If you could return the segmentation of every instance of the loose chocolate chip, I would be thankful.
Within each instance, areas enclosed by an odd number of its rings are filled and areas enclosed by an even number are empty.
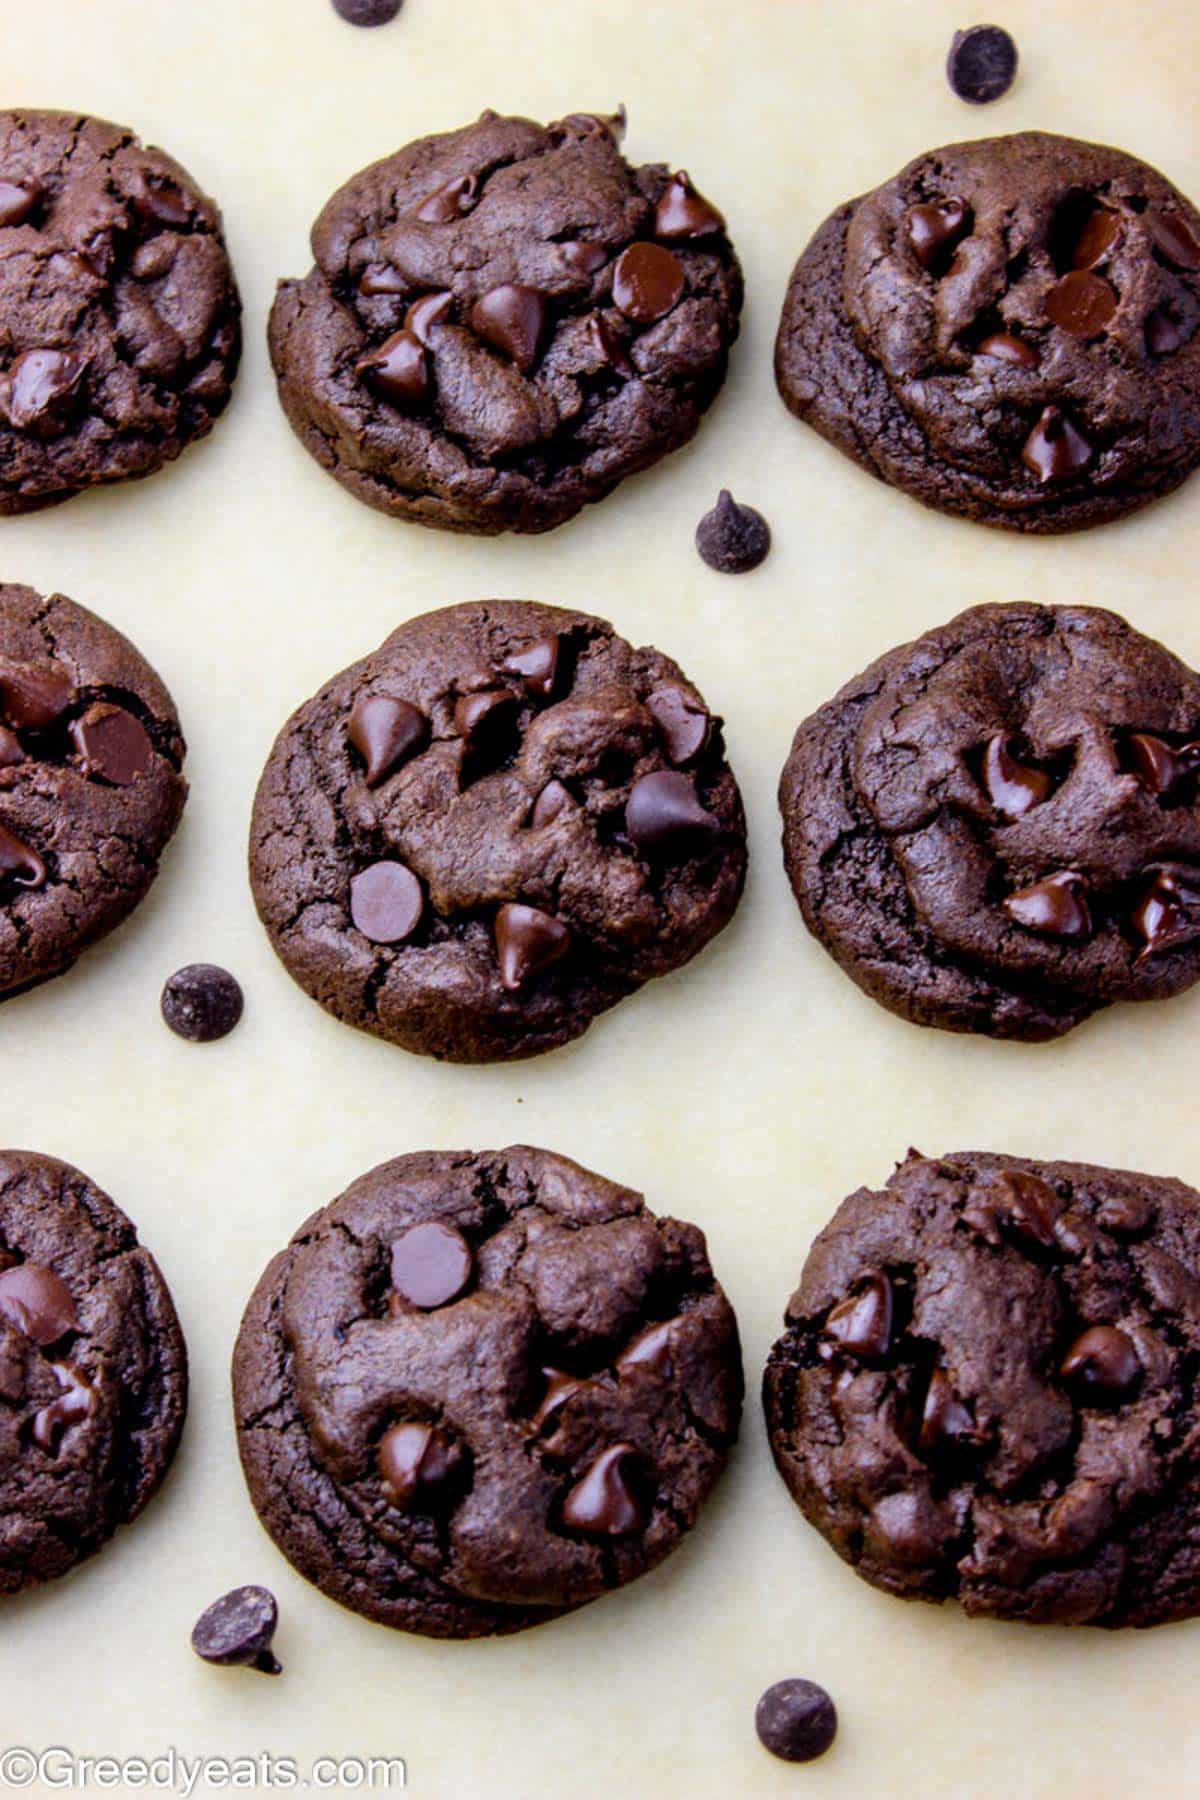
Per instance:
[[[646,700],[646,707],[654,721],[663,748],[669,760],[677,766],[683,766],[699,756],[709,743],[712,730],[712,719],[701,703],[679,687],[665,686],[653,691]]]
[[[453,303],[453,293],[447,289],[424,294],[408,308],[404,320],[404,329],[410,333],[423,345],[429,347],[432,330],[445,321]]]
[[[377,349],[355,364],[355,372],[364,378],[376,393],[402,411],[416,411],[425,404],[429,393],[429,376],[425,349],[419,338],[411,331],[402,329],[391,336]]]
[[[773,1684],[760,1698],[755,1711],[755,1730],[765,1749],[780,1759],[792,1762],[808,1762],[824,1754],[834,1741],[838,1724],[836,1709],[827,1691],[816,1683],[802,1678],[789,1678]]]
[[[358,292],[365,297],[393,296],[407,294],[412,285],[403,274],[390,264],[371,264],[363,271],[358,284]],[[405,318],[405,329],[412,329],[409,318]]]
[[[508,689],[491,689],[462,696],[457,700],[454,711],[455,726],[472,755],[489,753],[498,757],[507,749],[508,741],[515,726],[518,703],[517,696]]]
[[[403,1300],[423,1311],[435,1310],[460,1296],[471,1280],[474,1270],[474,1256],[468,1241],[457,1228],[443,1221],[433,1220],[416,1224],[403,1233],[392,1245],[391,1278],[393,1289]]]
[[[964,1448],[979,1442],[979,1437],[971,1411],[958,1396],[948,1376],[943,1370],[935,1369],[931,1377],[924,1404],[919,1435],[919,1449],[928,1455]]]
[[[1016,820],[1047,798],[1053,785],[1050,775],[1043,770],[1022,763],[1012,754],[1011,741],[1002,733],[990,740],[985,750],[982,768],[983,786],[997,811],[1010,820]]]
[[[450,223],[470,212],[476,204],[478,197],[478,177],[472,173],[455,179],[429,195],[416,212],[417,220],[429,223]]]
[[[1157,357],[1172,354],[1189,342],[1194,332],[1194,327],[1188,325],[1177,315],[1170,302],[1164,302],[1150,313],[1145,322],[1144,332],[1146,347],[1150,354]]]
[[[886,1357],[890,1348],[894,1307],[892,1285],[885,1274],[867,1276],[854,1291],[832,1308],[826,1319],[822,1335],[828,1344],[865,1361],[879,1361]]]
[[[1082,877],[1074,871],[1059,871],[1041,881],[1017,890],[1003,902],[1004,909],[1013,920],[1026,929],[1045,936],[1072,940],[1087,938],[1093,928],[1086,896],[1086,885]]]
[[[655,236],[661,239],[672,240],[693,239],[725,231],[725,221],[722,215],[693,185],[686,171],[679,171],[671,177],[657,203],[655,213]]]
[[[67,1364],[50,1364],[61,1390],[58,1397],[38,1410],[32,1423],[32,1436],[35,1443],[48,1454],[56,1455],[62,1438],[72,1426],[84,1422],[95,1410],[97,1399],[95,1391],[77,1371]]]
[[[570,948],[570,933],[567,926],[542,910],[518,902],[502,905],[496,916],[494,931],[501,984],[510,992],[517,992],[534,976],[562,959]]]
[[[991,333],[978,343],[978,354],[1009,363],[1014,366],[1026,368],[1037,368],[1040,358],[1036,349],[1015,335],[1005,332]]]
[[[558,635],[548,635],[534,641],[509,655],[501,666],[501,672],[521,678],[527,694],[546,701],[553,696],[559,666],[561,645]]]
[[[1059,1370],[1062,1378],[1084,1404],[1098,1405],[1115,1404],[1126,1398],[1138,1383],[1142,1373],[1142,1366],[1133,1342],[1121,1329],[1109,1325],[1088,1328],[1072,1343]]]
[[[627,318],[642,324],[652,323],[668,314],[680,300],[685,288],[684,267],[672,252],[654,243],[638,242],[629,246],[618,259],[613,272],[613,299],[617,307]]]
[[[28,760],[16,734],[6,726],[0,726],[0,769],[17,766]]]
[[[698,797],[693,777],[672,771],[655,771],[640,778],[631,789],[625,810],[625,829],[634,846],[648,854],[676,858],[686,857],[700,841],[717,835],[721,829],[720,821],[705,809]]]
[[[619,1376],[638,1368],[643,1368],[669,1379],[672,1372],[671,1343],[675,1321],[667,1320],[649,1326],[636,1336],[615,1360],[614,1367]]]
[[[154,753],[151,741],[141,722],[131,713],[122,708],[106,703],[97,703],[71,724],[70,730],[85,776],[117,786],[129,786],[151,769]]]
[[[970,209],[960,197],[951,197],[941,202],[917,204],[910,208],[905,218],[905,227],[909,243],[921,267],[930,272],[945,265],[950,253],[967,234],[972,221]]]
[[[249,1585],[232,1590],[210,1605],[196,1622],[191,1635],[192,1648],[203,1660],[221,1666],[245,1666],[270,1675],[279,1675],[282,1667],[270,1648],[278,1624],[278,1610],[275,1598],[265,1587]]]
[[[380,1440],[377,1466],[390,1503],[399,1511],[429,1515],[443,1510],[465,1472],[467,1460],[463,1447],[444,1430],[426,1423],[406,1422],[391,1427]]]
[[[1146,224],[1152,240],[1164,259],[1175,269],[1187,272],[1200,270],[1200,244],[1190,229],[1177,214],[1152,213],[1147,215]]]
[[[0,1273],[0,1315],[25,1336],[42,1348],[55,1344],[67,1334],[81,1329],[75,1303],[65,1283],[53,1270],[33,1262],[23,1262]]]
[[[378,786],[426,744],[429,734],[428,720],[414,705],[398,697],[379,694],[360,697],[352,712],[348,728],[348,738],[365,763],[365,783],[370,789]]]
[[[1112,208],[1088,195],[1082,214],[1076,218],[1077,234],[1068,254],[1071,267],[1077,270],[1087,270],[1097,267],[1106,260],[1123,236],[1123,225],[1119,214]]]
[[[1056,1246],[1055,1226],[1064,1209],[1064,1200],[1048,1183],[1024,1171],[1003,1171],[991,1185],[988,1195],[991,1206],[991,1218],[1009,1234],[1027,1247],[1049,1251]]]
[[[1084,339],[1098,335],[1112,319],[1117,307],[1117,295],[1104,278],[1087,270],[1074,270],[1061,278],[1048,292],[1044,303],[1046,316],[1052,323],[1074,335]]]
[[[546,1384],[542,1399],[532,1419],[533,1427],[538,1430],[549,1420],[554,1417],[573,1396],[594,1384],[551,1367],[546,1367],[542,1371]]]
[[[40,196],[38,188],[29,183],[20,184],[0,179],[0,228],[15,227],[25,223],[31,217]]]
[[[1130,923],[1145,943],[1139,961],[1175,948],[1200,936],[1200,870],[1192,870],[1180,865],[1168,864],[1151,871],[1153,875],[1150,885],[1129,913]]]
[[[529,821],[533,828],[540,829],[552,823],[574,804],[569,790],[558,780],[552,779],[543,788],[534,803]]]
[[[350,911],[354,926],[371,941],[380,944],[402,943],[414,934],[423,916],[425,901],[420,881],[405,865],[393,860],[382,860],[368,867],[352,878],[350,886]]]
[[[703,561],[717,572],[736,574],[750,571],[761,564],[771,548],[771,533],[766,521],[756,509],[735,502],[729,490],[721,490],[715,507],[702,517],[695,534],[696,547]]]
[[[470,313],[469,323],[475,334],[508,357],[522,373],[529,374],[535,365],[547,321],[548,311],[545,296],[535,288],[520,284],[504,284],[488,291],[476,302]]]
[[[1046,405],[1022,449],[1022,461],[1043,485],[1068,479],[1086,469],[1093,460],[1096,451],[1064,411],[1053,405]]]
[[[46,879],[46,866],[40,856],[28,845],[0,824],[0,881],[9,881],[18,887],[32,889],[42,886]]]
[[[1017,70],[1018,54],[1014,40],[1005,29],[992,25],[979,25],[955,32],[947,59],[947,78],[956,96],[971,104],[986,104],[1001,98],[1011,87]]]
[[[74,701],[76,689],[68,673],[59,664],[0,663],[0,691],[5,719],[18,730],[44,730],[52,726],[68,709]]]
[[[240,1021],[244,1007],[244,996],[240,985],[230,972],[217,965],[199,963],[182,967],[169,977],[162,990],[161,1010],[164,1021],[175,1034],[191,1042],[212,1042],[226,1037]]]
[[[29,350],[17,357],[0,381],[0,408],[13,428],[48,440],[62,432],[79,397],[79,391],[88,366],[88,358],[49,348]]]
[[[601,1452],[566,1496],[562,1509],[562,1520],[567,1527],[594,1536],[613,1537],[643,1530],[647,1521],[648,1509],[645,1494],[649,1476],[644,1460],[633,1444],[623,1442],[611,1446]]]
[[[585,240],[567,240],[558,245],[558,258],[573,272],[590,275],[598,271],[609,259],[609,252],[604,246]]]
[[[381,26],[394,20],[402,8],[403,0],[331,0],[335,11],[344,21],[355,26],[369,28]]]
[[[1183,781],[1195,775],[1200,766],[1200,741],[1188,743],[1177,750],[1153,734],[1132,733],[1127,740],[1126,747],[1130,770],[1149,793],[1161,798],[1170,796]]]

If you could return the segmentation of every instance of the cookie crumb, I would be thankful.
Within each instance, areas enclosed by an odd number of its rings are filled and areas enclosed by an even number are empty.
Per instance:
[[[978,25],[955,33],[947,59],[947,78],[955,94],[969,104],[987,104],[1003,96],[1011,87],[1016,75],[1018,54],[1014,40],[1005,29],[992,25]]]
[[[703,561],[717,572],[733,574],[748,572],[761,564],[768,554],[771,544],[770,529],[762,515],[754,508],[736,503],[729,490],[722,490],[715,507],[702,518],[696,530],[696,547]]]
[[[233,975],[219,966],[200,963],[186,966],[176,971],[164,985],[161,998],[161,1011],[165,1022],[176,1035],[193,1042],[212,1042],[227,1036],[240,1021],[244,1007],[243,990]]]
[[[197,1621],[191,1635],[192,1649],[204,1660],[220,1666],[246,1666],[270,1675],[281,1674],[282,1666],[272,1652],[271,1645],[278,1622],[278,1608],[274,1595],[265,1587],[248,1585],[230,1591],[209,1606]]]
[[[766,1690],[757,1704],[755,1716],[756,1731],[763,1746],[775,1756],[791,1762],[807,1762],[822,1756],[833,1743],[838,1724],[836,1708],[828,1692],[818,1684],[803,1678],[792,1678],[779,1681]]]

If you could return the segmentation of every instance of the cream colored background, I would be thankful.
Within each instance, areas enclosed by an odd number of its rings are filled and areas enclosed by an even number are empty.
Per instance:
[[[803,1523],[771,1469],[755,1392],[763,1360],[812,1235],[851,1187],[881,1181],[909,1144],[1083,1157],[1200,1179],[1195,1077],[1200,994],[1155,1009],[1111,1011],[1055,1047],[1019,1048],[917,1031],[867,1002],[803,933],[781,869],[773,789],[796,722],[879,651],[980,600],[1028,598],[1106,603],[1200,663],[1200,481],[1136,520],[1074,539],[1026,542],[933,516],[864,477],[785,415],[770,378],[773,331],[790,263],[825,212],[936,142],[1036,125],[1126,145],[1200,195],[1199,12],[1187,4],[1004,0],[1024,60],[1015,93],[989,110],[963,107],[946,88],[941,64],[962,4],[777,0],[409,0],[398,23],[371,34],[340,24],[326,0],[4,0],[4,102],[96,110],[169,147],[221,201],[246,304],[247,357],[231,411],[211,439],[155,480],[0,525],[0,578],[60,588],[130,632],[173,688],[190,742],[191,806],[158,886],[136,920],[68,977],[4,1007],[0,1139],[75,1160],[127,1207],[173,1284],[194,1359],[193,1413],[175,1474],[144,1520],[70,1580],[5,1606],[0,1661],[0,1740],[101,1753],[405,1755],[413,1794],[536,1796],[1179,1796],[1200,1780],[1199,1625],[1132,1637],[990,1625],[885,1599],[858,1582]],[[743,1325],[750,1397],[741,1449],[699,1529],[663,1570],[566,1621],[506,1642],[445,1646],[389,1633],[339,1610],[292,1573],[257,1526],[235,1461],[227,1361],[243,1303],[263,1263],[307,1213],[381,1158],[423,1146],[497,1146],[519,1138],[555,1147],[645,1190],[653,1207],[700,1221]],[[596,610],[676,656],[726,718],[752,824],[752,879],[737,921],[696,967],[631,999],[567,1051],[512,1069],[441,1068],[337,1027],[289,983],[257,926],[242,868],[252,787],[275,731],[291,707],[409,614],[474,595],[530,596]],[[728,214],[750,295],[728,386],[696,444],[547,539],[460,540],[390,522],[354,503],[299,450],[274,402],[263,339],[274,278],[307,269],[306,228],[330,189],[371,158],[492,106],[547,116],[629,106],[628,154],[682,165]],[[220,1590],[257,1579],[279,1592],[283,1679],[208,1669],[186,1645],[194,1615]],[[843,1716],[835,1751],[806,1770],[775,1763],[757,1747],[751,1713],[762,1687],[791,1672],[824,1681]],[[193,958],[227,962],[247,989],[246,1022],[224,1045],[197,1049],[172,1040],[156,1017],[161,980]],[[764,509],[777,535],[769,564],[740,581],[710,574],[691,550],[693,525],[723,483]]]

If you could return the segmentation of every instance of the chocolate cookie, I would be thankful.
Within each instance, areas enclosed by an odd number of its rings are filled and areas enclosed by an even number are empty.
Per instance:
[[[227,403],[240,352],[240,305],[216,208],[180,166],[158,149],[144,148],[128,129],[74,113],[19,110],[0,113],[0,513],[21,513],[62,500],[87,487],[151,474],[208,431]]]
[[[423,524],[474,533],[549,530],[691,438],[722,383],[742,304],[741,272],[721,215],[681,171],[626,164],[618,149],[625,119],[576,114],[548,127],[487,112],[473,126],[413,143],[355,176],[329,200],[312,230],[313,269],[304,280],[282,282],[270,320],[270,347],[284,410],[308,451],[358,498],[383,511]]]
[[[157,875],[159,858],[179,822],[188,789],[180,770],[186,749],[172,701],[158,677],[128,640],[106,623],[62,595],[40,596],[27,587],[0,584],[0,1000],[67,970],[85,948],[110,932],[132,912]]]
[[[881,658],[799,728],[779,786],[786,866],[806,924],[854,980],[889,1009],[920,1024],[1032,1040],[1057,1037],[1112,1001],[1164,998],[1185,990],[1200,974],[1200,676],[1116,615],[1096,608],[982,605]]]
[[[1032,132],[944,147],[919,157],[883,187],[840,208],[819,229],[792,274],[776,344],[776,381],[787,406],[861,466],[930,506],[993,525],[1044,533],[1079,529],[1121,516],[1178,487],[1200,459],[1200,214],[1160,173],[1118,150]]]
[[[157,1490],[174,1458],[186,1411],[187,1369],[185,1346],[167,1286],[128,1218],[86,1176],[68,1165],[28,1151],[0,1151],[0,1593],[11,1593],[60,1575],[102,1546],[119,1525],[134,1519]]]
[[[674,663],[654,649],[634,649],[598,618],[525,601],[480,601],[435,611],[400,626],[377,652],[335,677],[280,732],[259,786],[251,827],[250,868],[257,907],[280,957],[299,984],[339,1019],[414,1050],[459,1062],[531,1056],[581,1034],[595,1016],[646,982],[685,963],[728,922],[740,895],[746,866],[745,818],[716,720]]]
[[[1193,1386],[1200,1353],[1200,1195],[1181,1182],[1088,1166],[969,1152],[928,1160],[912,1150],[882,1192],[856,1191],[815,1241],[766,1369],[763,1399],[778,1469],[807,1518],[867,1581],[903,1598],[958,1599],[967,1612],[1037,1622],[1146,1626],[1200,1614],[1200,1442],[1194,1425]]]
[[[703,1234],[693,1225],[651,1215],[640,1196],[549,1152],[519,1146],[498,1152],[413,1154],[377,1167],[307,1221],[266,1270],[248,1306],[233,1359],[233,1390],[242,1461],[254,1506],[283,1554],[327,1595],[381,1623],[438,1637],[469,1637],[520,1630],[623,1584],[658,1563],[691,1527],[735,1440],[743,1391],[736,1321],[707,1261]]]

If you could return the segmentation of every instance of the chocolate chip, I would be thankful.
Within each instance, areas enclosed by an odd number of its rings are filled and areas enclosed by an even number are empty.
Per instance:
[[[654,721],[663,748],[669,760],[677,766],[683,766],[697,758],[708,745],[712,731],[712,719],[700,701],[676,686],[663,686],[653,691],[646,700],[646,707]]]
[[[834,1703],[825,1689],[812,1681],[800,1678],[789,1678],[773,1684],[760,1698],[755,1711],[755,1728],[760,1741],[771,1754],[789,1762],[808,1762],[824,1754],[834,1741],[838,1721]]]
[[[717,572],[736,574],[748,572],[761,564],[771,548],[771,533],[766,521],[756,509],[735,502],[729,490],[721,490],[716,506],[702,517],[695,534],[696,547],[703,561]]]
[[[990,1208],[990,1218],[1008,1234],[1026,1247],[1050,1251],[1057,1245],[1055,1226],[1066,1205],[1063,1199],[1048,1183],[1023,1171],[1009,1170],[1000,1173],[989,1187],[987,1198]],[[969,1222],[978,1223],[977,1218],[969,1216]]]
[[[879,1361],[886,1357],[890,1348],[894,1308],[892,1286],[886,1275],[881,1273],[865,1277],[848,1296],[831,1308],[821,1334],[827,1343],[862,1360]]]
[[[0,880],[11,881],[16,887],[32,889],[42,886],[46,879],[46,866],[40,856],[21,839],[0,824]]]
[[[35,1443],[50,1455],[56,1455],[63,1436],[72,1426],[82,1423],[94,1412],[97,1401],[95,1391],[79,1373],[69,1365],[51,1363],[51,1368],[61,1389],[59,1396],[38,1410],[32,1422],[32,1436]]]
[[[1175,864],[1164,864],[1151,871],[1154,879],[1129,913],[1130,923],[1145,943],[1139,961],[1175,948],[1200,936],[1200,871]]]
[[[931,272],[948,262],[950,253],[967,234],[972,222],[971,210],[960,197],[951,197],[941,202],[916,204],[910,208],[905,217],[905,227],[909,243],[921,267]]]
[[[627,318],[642,324],[652,323],[668,314],[680,300],[685,288],[684,267],[672,252],[654,243],[638,242],[629,246],[618,259],[613,272],[613,299],[617,307]]]
[[[377,944],[403,943],[414,934],[423,916],[425,901],[420,881],[404,864],[393,860],[382,860],[368,867],[352,878],[350,885],[350,910],[353,923],[365,937]]]
[[[529,821],[533,828],[540,829],[552,823],[574,805],[570,791],[559,781],[553,778],[543,788],[534,803]]]
[[[520,284],[504,284],[486,292],[474,305],[468,321],[475,334],[508,357],[523,374],[530,374],[535,364],[547,321],[548,311],[545,296],[535,288]]]
[[[180,230],[190,222],[191,212],[186,196],[177,183],[163,174],[142,169],[138,176],[133,197],[135,207],[144,220]]]
[[[15,733],[5,726],[0,726],[0,769],[18,766],[28,759]]]
[[[705,809],[699,799],[693,777],[672,771],[655,771],[642,777],[633,784],[625,809],[625,829],[634,846],[650,855],[683,859],[695,849],[699,841],[720,834],[720,821]]]
[[[43,1349],[55,1344],[67,1334],[81,1329],[74,1300],[64,1281],[53,1270],[33,1262],[23,1262],[0,1273],[0,1315],[21,1333]]]
[[[452,180],[427,197],[416,212],[417,220],[429,223],[450,223],[467,214],[472,210],[478,199],[478,177],[473,173]]]
[[[1041,881],[1017,890],[1003,902],[1004,909],[1013,920],[1026,929],[1045,936],[1072,940],[1086,938],[1091,934],[1092,920],[1086,897],[1086,883],[1075,871],[1059,871]]]
[[[619,1376],[638,1368],[644,1368],[665,1378],[670,1378],[672,1371],[671,1344],[675,1321],[667,1320],[650,1325],[635,1337],[615,1360],[614,1367]]]
[[[657,203],[655,213],[655,236],[661,239],[674,240],[692,239],[724,232],[725,220],[719,211],[695,189],[686,171],[679,171],[670,178]]]
[[[1015,367],[1036,368],[1041,360],[1036,349],[1015,335],[1005,332],[991,333],[977,344],[978,354],[1009,363]]]
[[[403,0],[331,0],[335,12],[346,22],[358,27],[371,28],[381,26],[394,20],[402,8]]]
[[[935,1369],[931,1376],[923,1409],[918,1443],[921,1451],[928,1455],[965,1448],[978,1443],[980,1438],[972,1413],[956,1393],[948,1375],[942,1369]]]
[[[381,1438],[378,1455],[378,1468],[390,1503],[399,1511],[428,1515],[444,1510],[466,1471],[467,1457],[463,1448],[447,1431],[426,1423],[404,1422],[391,1427]]]
[[[1060,1376],[1084,1404],[1098,1405],[1115,1404],[1128,1397],[1141,1378],[1142,1366],[1133,1342],[1121,1329],[1109,1325],[1088,1328],[1072,1344],[1061,1365]]]
[[[1022,461],[1043,485],[1068,479],[1086,469],[1095,457],[1094,448],[1065,412],[1053,405],[1046,405],[1022,449]]]
[[[31,216],[37,205],[40,195],[38,188],[31,183],[16,183],[0,179],[0,228],[15,227],[25,223]]]
[[[1047,293],[1044,305],[1046,316],[1052,323],[1074,335],[1084,339],[1098,335],[1112,319],[1117,307],[1117,295],[1106,280],[1088,270],[1074,270],[1061,278]]]
[[[217,965],[198,963],[182,967],[169,977],[162,990],[161,1010],[164,1021],[175,1034],[189,1041],[206,1043],[225,1038],[236,1026],[242,1017],[244,998],[241,986],[230,972]]]
[[[69,708],[75,699],[76,689],[69,675],[61,665],[0,662],[0,691],[5,719],[18,730],[44,730],[52,726]]]
[[[1200,766],[1200,741],[1185,744],[1177,750],[1153,734],[1131,733],[1125,743],[1131,772],[1148,792],[1160,798],[1169,797],[1183,781],[1195,775]]]
[[[391,336],[377,349],[360,360],[355,366],[355,373],[364,378],[375,392],[402,411],[416,411],[424,405],[428,397],[430,383],[425,349],[419,338],[411,331],[402,329]]]
[[[40,348],[27,351],[16,358],[0,381],[0,407],[12,428],[48,439],[60,434],[74,409],[88,364],[86,357],[54,349]]]
[[[517,992],[534,976],[562,959],[570,948],[570,933],[568,927],[548,913],[528,905],[510,903],[501,906],[496,916],[494,931],[501,984],[510,992]]]
[[[1117,211],[1088,195],[1084,209],[1076,221],[1076,236],[1068,253],[1071,266],[1077,270],[1089,270],[1102,264],[1123,237],[1123,223]]]
[[[589,316],[586,326],[588,346],[599,365],[612,367],[622,374],[632,375],[633,367],[623,345],[600,314],[594,313]]]
[[[1177,270],[1185,272],[1200,270],[1200,243],[1178,214],[1149,213],[1146,218],[1147,229],[1157,249],[1168,263]]]
[[[474,1256],[468,1241],[457,1228],[443,1221],[433,1220],[414,1225],[393,1242],[391,1257],[391,1280],[394,1291],[405,1301],[423,1311],[435,1310],[459,1297],[471,1281],[474,1270]]]
[[[491,689],[462,696],[457,700],[454,711],[455,726],[472,755],[489,754],[497,759],[506,752],[511,735],[515,727],[518,703],[517,696],[508,689]]]
[[[573,1396],[594,1384],[552,1367],[546,1367],[541,1371],[546,1383],[542,1399],[532,1419],[534,1428],[539,1430],[549,1420],[554,1417]]]
[[[1046,799],[1053,785],[1050,775],[1043,770],[1020,762],[1012,753],[1011,740],[1004,734],[998,734],[989,741],[985,750],[982,768],[982,784],[997,811],[1008,819],[1015,820]]]
[[[585,240],[567,240],[557,246],[558,257],[565,266],[574,272],[586,275],[595,274],[609,259],[609,252],[604,246]]]
[[[448,289],[423,295],[410,306],[405,314],[404,329],[412,334],[423,346],[429,346],[433,329],[445,321],[453,303],[453,295]]]
[[[209,1606],[196,1622],[191,1635],[192,1648],[203,1660],[221,1666],[245,1666],[270,1675],[279,1675],[282,1667],[270,1648],[278,1624],[278,1610],[275,1598],[265,1587],[249,1585],[233,1589]]]
[[[1156,308],[1146,318],[1144,330],[1145,343],[1149,354],[1158,357],[1172,354],[1189,342],[1194,333],[1194,325],[1185,323],[1168,300]]]
[[[562,1521],[569,1528],[594,1536],[613,1537],[643,1530],[649,1515],[646,1494],[650,1475],[644,1460],[633,1444],[622,1442],[602,1450],[567,1495],[562,1506]]]
[[[572,113],[548,129],[560,131],[567,128],[582,136],[606,136],[619,145],[625,136],[627,125],[627,111],[622,103],[614,114],[602,115],[587,113]]]
[[[143,725],[131,712],[107,703],[97,703],[71,724],[70,730],[85,776],[117,786],[129,786],[151,769],[154,753],[152,743]]]
[[[1016,75],[1018,55],[1014,40],[1005,29],[992,25],[979,25],[955,32],[947,59],[947,78],[956,96],[971,104],[985,104],[997,100],[1009,90]]]
[[[411,284],[403,274],[390,264],[370,264],[359,277],[358,290],[361,295],[370,298],[374,297],[403,295],[410,291]],[[404,328],[412,329],[407,315]]]
[[[365,763],[365,783],[370,789],[378,786],[426,744],[429,734],[429,722],[416,706],[398,697],[377,694],[362,696],[353,707],[348,727],[348,738]]]
[[[549,635],[538,639],[507,656],[501,667],[502,673],[516,676],[521,679],[527,693],[536,698],[547,700],[553,696],[559,666],[561,645],[558,635]]]

